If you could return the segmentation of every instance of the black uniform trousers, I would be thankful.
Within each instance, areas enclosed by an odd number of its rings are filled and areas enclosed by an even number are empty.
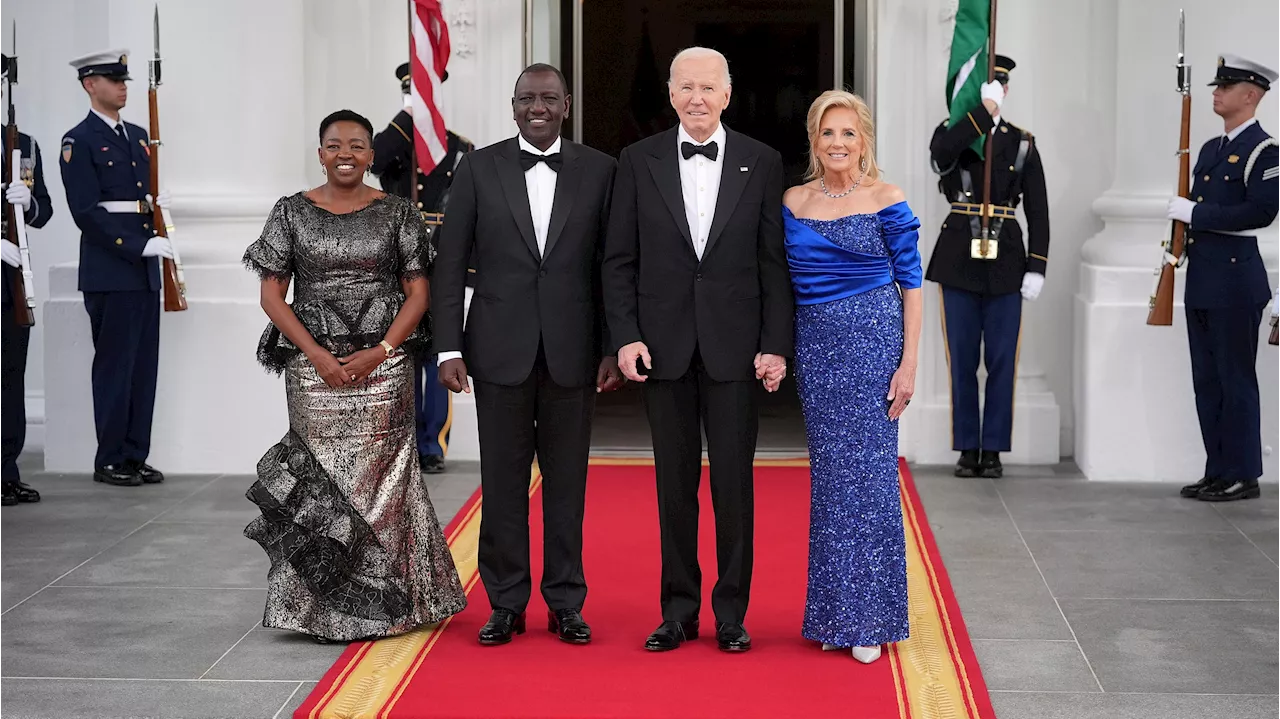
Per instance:
[[[1202,437],[1207,455],[1205,477],[1224,480],[1245,480],[1258,478],[1263,474],[1260,431],[1260,400],[1256,369],[1259,328],[1267,303],[1254,306],[1210,309],[1186,308],[1193,383]]]
[[[17,483],[20,478],[17,461],[25,445],[26,428],[25,405],[25,373],[31,329],[17,325],[12,305],[6,305],[3,309],[3,318],[0,328],[2,335],[2,371],[0,375],[2,414],[0,432],[2,436],[2,466],[0,476],[4,483]],[[3,271],[8,272],[11,268],[5,267]]]
[[[591,427],[596,398],[596,386],[564,387],[552,381],[541,346],[529,377],[519,385],[508,386],[474,380],[481,462],[481,482],[484,505],[478,548],[478,568],[492,608],[503,608],[519,613],[524,611],[531,595],[529,507],[530,469],[536,454],[541,474],[544,525],[542,595],[549,609],[582,609],[587,590],[582,560],[582,534]]]
[[[717,382],[708,375],[696,347],[689,368],[678,380],[645,380],[644,399],[654,447],[662,561],[660,599],[664,621],[688,622],[699,618],[702,582],[698,556],[699,488],[702,470],[702,436],[699,425],[706,434],[716,538],[718,577],[712,591],[712,606],[717,622],[743,623],[747,609],[753,565],[754,508],[753,463],[758,434],[758,384],[754,381]]]
[[[943,322],[951,384],[953,449],[1004,452],[1011,450],[1014,393],[1022,304],[1021,292],[986,295],[942,286]],[[980,355],[987,372],[981,424],[979,420],[979,397],[977,377]]]
[[[158,368],[160,297],[157,291],[123,291],[119,292],[83,292],[95,350],[92,368],[94,412],[98,443],[94,468],[121,464],[127,461],[145,462],[149,453]]]

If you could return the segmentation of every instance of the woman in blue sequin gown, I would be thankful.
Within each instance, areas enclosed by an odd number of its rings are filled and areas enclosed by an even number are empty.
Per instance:
[[[863,663],[879,658],[882,644],[903,640],[909,635],[904,532],[899,494],[897,421],[913,394],[918,342],[922,318],[921,263],[917,247],[919,223],[897,187],[881,182],[874,158],[874,130],[869,110],[859,98],[841,90],[820,95],[809,111],[812,182],[790,189],[784,198],[786,245],[796,301],[796,378],[806,426],[811,468],[811,520],[807,599],[802,635],[831,649],[847,649]]]

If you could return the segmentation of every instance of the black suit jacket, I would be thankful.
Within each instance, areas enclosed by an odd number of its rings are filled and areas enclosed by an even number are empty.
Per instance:
[[[1046,273],[1050,232],[1048,201],[1044,173],[1036,142],[1032,139],[1021,173],[1013,172],[1023,131],[1003,120],[994,135],[992,177],[991,186],[994,203],[1016,207],[1023,202],[1028,224],[1028,239],[1025,247],[1021,228],[1015,218],[1004,219],[998,241],[997,260],[972,259],[970,241],[979,236],[972,229],[971,215],[951,213],[944,223],[927,269],[926,278],[944,285],[976,293],[997,295],[1020,291],[1025,272]],[[946,120],[936,129],[930,144],[931,158],[941,173],[939,188],[950,202],[982,203],[984,159],[969,147],[983,133],[989,133],[995,122],[981,103],[965,119],[948,129]],[[973,189],[971,197],[963,197],[962,169],[969,169]]]
[[[513,387],[529,378],[541,343],[552,380],[564,387],[581,387],[594,384],[602,352],[610,344],[604,334],[599,271],[616,166],[615,159],[586,146],[562,139],[563,166],[558,173],[545,251],[539,256],[518,141],[514,137],[465,155],[453,179],[449,208],[441,227],[432,285],[432,304],[436,352],[462,351],[470,374],[479,380]],[[475,288],[464,333],[464,291],[468,259],[475,249]]]
[[[611,212],[603,271],[606,316],[615,348],[644,340],[654,361],[649,376],[661,380],[676,380],[686,372],[696,347],[711,378],[717,381],[755,380],[754,356],[760,352],[792,357],[794,301],[785,252],[782,222],[783,167],[779,152],[726,126],[724,163],[713,222],[701,262],[696,255],[683,204],[676,127],[636,143],[621,152]]]

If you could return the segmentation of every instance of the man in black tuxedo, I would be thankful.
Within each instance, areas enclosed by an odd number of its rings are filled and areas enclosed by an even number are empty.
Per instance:
[[[580,614],[587,592],[582,563],[582,527],[591,428],[596,392],[616,389],[623,381],[604,328],[600,283],[600,265],[617,162],[594,149],[560,138],[560,129],[571,103],[562,73],[550,65],[534,64],[518,77],[511,106],[520,135],[465,155],[455,172],[449,209],[441,230],[431,290],[441,383],[454,392],[470,392],[468,373],[475,381],[484,507],[478,550],[479,569],[493,612],[478,635],[481,645],[504,644],[525,630],[525,609],[531,594],[528,510],[529,469],[536,454],[543,477],[544,571],[541,589],[549,610],[548,625],[564,642],[586,644],[592,633]],[[476,269],[474,293],[464,332],[464,295],[469,259],[473,252]]]
[[[681,125],[627,147],[620,155],[603,268],[606,315],[624,376],[645,384],[645,402],[654,445],[662,552],[661,599],[663,622],[646,642],[646,649],[663,652],[697,637],[701,582],[697,551],[701,451],[700,422],[706,433],[716,530],[718,579],[712,593],[719,648],[733,652],[748,651],[752,642],[743,625],[748,602],[753,552],[753,463],[758,427],[756,379],[775,392],[793,348],[793,300],[782,229],[783,164],[778,151],[721,125],[720,114],[729,101],[731,84],[726,59],[713,49],[693,48],[680,52],[672,62],[668,93]],[[648,370],[636,366],[641,358]]]

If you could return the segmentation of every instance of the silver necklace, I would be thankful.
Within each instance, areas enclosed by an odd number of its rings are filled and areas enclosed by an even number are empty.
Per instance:
[[[832,194],[827,188],[825,182],[825,177],[820,178],[820,184],[823,191],[828,197],[835,199],[841,198],[847,195],[859,187],[862,181],[865,177],[866,171],[864,170],[858,179],[850,188],[843,192],[838,194]]]

